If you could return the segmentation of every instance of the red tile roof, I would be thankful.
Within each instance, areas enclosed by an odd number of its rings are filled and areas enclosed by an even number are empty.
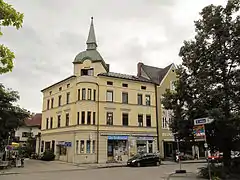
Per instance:
[[[41,126],[42,114],[40,113],[36,113],[34,116],[25,120],[25,125],[27,126],[31,126],[29,127],[34,126],[39,126],[40,127]]]

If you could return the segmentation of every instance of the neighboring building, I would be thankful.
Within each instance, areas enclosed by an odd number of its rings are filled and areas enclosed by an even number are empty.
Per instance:
[[[39,113],[32,115],[32,116],[24,121],[24,125],[20,126],[15,132],[15,140],[16,142],[20,142],[21,144],[25,144],[27,141],[29,137],[36,137],[41,131],[41,118],[42,114],[40,113]]]
[[[65,79],[42,90],[43,94],[42,128],[41,131],[41,152],[51,148],[55,153],[57,159],[64,161],[76,163],[103,163],[111,161],[126,161],[131,155],[135,154],[139,151],[152,152],[157,152],[157,131],[156,114],[155,83],[149,78],[110,72],[110,66],[104,60],[97,50],[97,46],[93,24],[92,20],[87,41],[87,49],[76,56],[73,63],[74,67],[73,75]]]
[[[170,65],[164,68],[160,68],[146,65],[142,63],[138,63],[138,75],[139,77],[143,77],[153,81],[153,82],[157,84],[156,91],[157,106],[158,128],[158,145],[161,156],[165,158],[173,156],[172,155],[174,150],[175,150],[174,146],[175,144],[173,135],[169,126],[171,120],[172,112],[171,110],[165,110],[161,102],[162,96],[166,91],[166,89],[175,90],[174,83],[177,79],[176,73],[175,70],[176,68],[174,64],[170,64]]]

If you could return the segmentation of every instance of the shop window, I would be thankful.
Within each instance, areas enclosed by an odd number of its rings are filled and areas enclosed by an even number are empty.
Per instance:
[[[50,104],[50,100],[48,98],[47,103],[47,110],[49,110]]]
[[[76,140],[76,154],[79,154],[79,140]]]
[[[93,125],[95,125],[96,121],[96,112],[93,112]]]
[[[80,99],[80,89],[78,89],[78,102]]]
[[[149,106],[150,106],[150,101],[151,103],[150,96],[151,95],[146,95],[145,97],[146,105]]]
[[[48,150],[50,150],[51,146],[50,148],[51,142],[45,142],[45,151]]]
[[[80,143],[80,153],[84,153],[84,147],[85,149],[84,145],[85,146],[84,144],[84,140],[81,140]]]
[[[122,122],[123,126],[128,126],[129,122],[128,121],[128,114],[127,113],[123,113],[122,116]]]
[[[128,104],[128,93],[124,92],[122,94],[122,103],[127,104]]]
[[[41,141],[41,152],[45,151],[44,150],[44,141]]]
[[[109,125],[113,125],[113,112],[107,112],[106,117],[107,115],[107,123],[105,124]]]
[[[61,126],[61,115],[58,115],[58,128],[62,127]]]
[[[95,153],[95,140],[93,140],[92,143],[92,153]]]
[[[138,105],[142,105],[143,104],[142,101],[142,94],[138,94],[137,98],[138,104]]]
[[[59,148],[59,153],[61,156],[65,156],[67,154],[67,150],[66,146],[60,145]]]
[[[87,113],[87,124],[90,125],[91,123],[91,112],[89,110]]]
[[[81,116],[81,124],[85,124],[85,111],[82,111]]]
[[[90,69],[81,69],[81,76],[93,76],[94,69],[92,68]]]
[[[55,107],[54,106],[54,98],[52,98],[51,101],[51,108]]]
[[[151,115],[146,115],[146,125],[147,127],[151,127]]]
[[[144,115],[140,114],[138,116],[138,125],[139,127],[143,127],[143,116]]]
[[[61,102],[62,96],[60,94],[58,97],[58,106],[61,106]]]
[[[70,98],[70,93],[69,91],[66,95],[66,104],[69,104]]]
[[[77,112],[77,123],[79,126],[80,122],[80,114],[81,113]]]
[[[90,153],[91,151],[91,142],[92,141],[88,140],[86,142],[86,153]]]
[[[88,89],[88,100],[91,100],[91,91],[92,93],[91,89]]]
[[[106,100],[109,102],[113,102],[113,91],[109,91],[109,89],[106,94]]]
[[[55,140],[52,140],[52,151],[55,152]]]
[[[50,120],[50,129],[54,128],[53,127],[53,117],[51,117]]]
[[[69,113],[67,113],[66,116],[66,126],[69,126]]]
[[[94,88],[93,93],[93,100],[96,101],[96,90]]]
[[[82,100],[86,100],[86,89],[84,87],[82,90]]]
[[[46,129],[48,129],[49,125],[49,118],[46,118]]]

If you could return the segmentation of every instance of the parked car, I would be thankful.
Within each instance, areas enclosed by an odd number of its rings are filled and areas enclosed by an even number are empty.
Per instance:
[[[127,166],[133,166],[137,167],[146,166],[154,165],[159,166],[161,164],[161,160],[159,156],[157,155],[159,154],[149,153],[146,153],[142,154],[138,154],[133,157],[127,161]]]

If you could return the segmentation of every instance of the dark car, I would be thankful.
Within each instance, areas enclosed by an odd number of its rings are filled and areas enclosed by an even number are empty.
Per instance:
[[[127,161],[127,165],[129,166],[133,166],[137,167],[146,166],[154,165],[159,166],[161,163],[160,157],[156,154],[153,154],[148,153],[144,154],[138,154],[134,156],[130,159]]]

